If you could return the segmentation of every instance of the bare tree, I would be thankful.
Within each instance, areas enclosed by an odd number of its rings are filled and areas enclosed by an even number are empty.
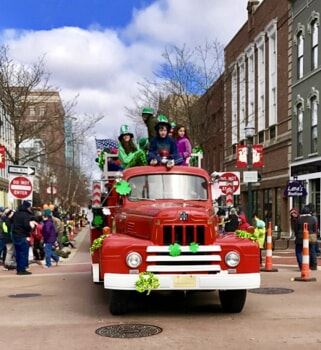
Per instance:
[[[198,135],[194,135],[196,131],[192,126],[192,122],[195,117],[193,107],[198,98],[206,92],[214,82],[222,74],[224,65],[223,45],[215,41],[207,41],[202,45],[190,48],[185,45],[181,47],[175,46],[170,46],[166,47],[163,53],[164,62],[154,74],[154,80],[145,80],[139,84],[139,93],[135,100],[136,105],[134,109],[128,111],[128,115],[135,120],[140,121],[137,117],[142,106],[147,104],[159,111],[158,112],[167,115],[176,122],[185,124],[190,130],[192,138],[195,139]]]

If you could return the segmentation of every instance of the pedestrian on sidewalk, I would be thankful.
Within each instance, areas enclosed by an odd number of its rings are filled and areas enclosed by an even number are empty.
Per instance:
[[[28,261],[29,245],[31,232],[35,227],[36,224],[34,216],[31,209],[31,205],[30,201],[24,200],[22,204],[13,215],[12,228],[12,237],[15,249],[17,266],[16,269],[18,275],[28,275],[32,272],[27,271],[28,265]]]
[[[15,211],[10,208],[6,208],[0,220],[0,229],[3,233],[5,238],[6,248],[6,254],[5,261],[4,265],[6,270],[11,270],[16,269],[16,265],[15,250],[14,245],[12,239],[12,221],[14,213],[14,212]]]
[[[3,265],[5,264],[6,250],[6,242],[4,234],[0,226],[0,259]],[[0,207],[0,218],[3,215],[4,209],[3,207]]]
[[[56,267],[57,266],[59,261],[59,257],[56,253],[55,250],[55,245],[57,241],[57,234],[52,218],[52,213],[50,209],[48,208],[43,211],[43,224],[42,233],[44,242],[45,260],[46,265],[44,266],[48,268],[52,266],[51,261],[52,258],[56,263]]]

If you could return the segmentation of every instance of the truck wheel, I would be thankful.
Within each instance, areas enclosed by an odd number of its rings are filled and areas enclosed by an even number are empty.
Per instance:
[[[224,312],[231,313],[237,313],[241,312],[245,304],[247,291],[245,290],[220,290],[219,292],[219,296],[222,308]]]
[[[109,309],[111,314],[114,315],[122,315],[126,313],[127,313],[128,305],[129,292],[128,291],[118,290],[111,290],[110,293],[110,302]]]

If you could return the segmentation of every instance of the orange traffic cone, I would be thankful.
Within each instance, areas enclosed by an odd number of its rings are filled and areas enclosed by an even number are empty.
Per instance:
[[[266,241],[267,245],[265,263],[265,267],[260,269],[262,270],[260,271],[267,272],[276,272],[279,270],[275,268],[273,268],[272,261],[272,224],[273,223],[269,222],[267,233],[267,239]]]
[[[293,279],[296,281],[306,281],[304,282],[316,281],[316,278],[314,278],[310,277],[310,273],[309,260],[310,259],[309,254],[309,237],[308,224],[304,222],[303,239],[303,245],[302,258],[301,277],[297,277]]]

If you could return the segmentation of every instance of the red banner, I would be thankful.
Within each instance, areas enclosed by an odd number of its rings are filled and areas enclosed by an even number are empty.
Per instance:
[[[0,169],[4,169],[6,165],[5,162],[5,152],[6,154],[5,146],[1,145],[0,146]]]
[[[245,145],[237,145],[236,150],[237,153],[236,168],[246,168],[247,166],[247,146]]]
[[[253,167],[262,167],[264,166],[263,155],[263,145],[257,144],[256,144],[252,146],[252,151]]]

